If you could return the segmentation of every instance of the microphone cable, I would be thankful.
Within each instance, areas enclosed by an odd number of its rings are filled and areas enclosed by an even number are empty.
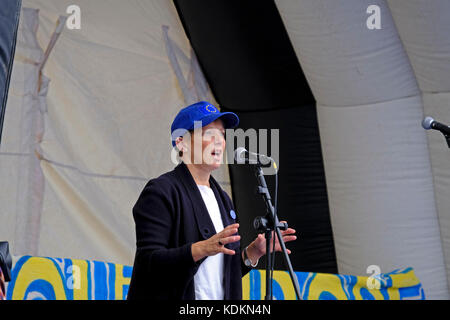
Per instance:
[[[270,262],[271,270],[270,279],[272,280],[270,296],[272,300],[273,298],[273,277],[275,258],[275,254],[276,240],[277,234],[274,230],[273,239],[273,244],[272,251],[270,254],[271,264]],[[277,215],[278,199],[278,169],[276,164],[273,160],[273,164],[275,171],[275,181],[274,202],[274,214],[273,220],[275,223],[275,219],[274,219]]]

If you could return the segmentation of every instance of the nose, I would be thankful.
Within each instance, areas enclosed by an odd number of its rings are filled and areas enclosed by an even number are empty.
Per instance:
[[[212,137],[214,145],[223,145],[221,144],[225,143],[225,139],[222,135],[218,134]]]

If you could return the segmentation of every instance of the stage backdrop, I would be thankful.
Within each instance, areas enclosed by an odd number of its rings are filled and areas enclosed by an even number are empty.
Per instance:
[[[166,0],[148,1],[24,0],[20,20],[17,45],[0,152],[0,237],[10,242],[12,253],[103,260],[130,265],[134,262],[135,238],[132,208],[147,181],[175,167],[171,160],[170,125],[176,113],[187,104],[206,99],[215,102],[204,79],[183,29],[173,4]],[[226,165],[223,171],[214,173],[220,184],[230,193]],[[79,8],[80,25],[75,24]]]
[[[424,114],[434,117],[438,121],[450,124],[450,17],[450,2],[446,0],[425,1],[427,0],[397,1],[388,0],[389,7],[397,27],[401,39],[413,69],[422,95]],[[449,286],[450,286],[450,199],[449,195],[450,179],[450,151],[442,134],[436,131],[427,133],[436,203],[439,219],[439,223]]]
[[[415,43],[409,42],[419,60],[428,62],[415,70],[425,70],[432,59],[435,66],[442,65],[442,70],[448,70],[448,45],[448,33],[434,30],[448,30],[449,12],[441,0],[429,8],[429,1],[391,1],[377,0],[275,0],[298,58],[317,101],[317,111],[336,254],[339,273],[360,275],[370,265],[377,265],[383,270],[390,270],[406,264],[413,266],[429,298],[448,299],[449,295],[440,227],[447,225],[445,218],[440,225],[437,207],[426,131],[420,126],[425,112],[421,92],[403,40],[405,31],[399,34],[396,27],[406,23],[416,25],[406,33],[419,29],[422,19],[433,25],[433,34],[421,29]],[[435,67],[429,69],[430,84],[440,82],[444,76],[449,84],[449,72],[432,74]],[[443,47],[430,46],[424,51],[422,31]],[[390,6],[391,2],[398,15],[392,16]]]

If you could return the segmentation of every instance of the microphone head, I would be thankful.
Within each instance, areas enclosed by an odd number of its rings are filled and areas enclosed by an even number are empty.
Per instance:
[[[244,147],[240,147],[236,149],[234,153],[234,157],[236,161],[238,164],[242,164],[245,163],[245,156],[244,156],[247,151]]]
[[[434,121],[435,120],[431,117],[427,116],[427,118],[426,116],[422,122],[422,127],[427,130],[431,129],[432,128],[432,124]]]

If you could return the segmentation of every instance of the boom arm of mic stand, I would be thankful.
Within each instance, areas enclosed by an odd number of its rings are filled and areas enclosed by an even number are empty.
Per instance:
[[[446,140],[448,146],[450,149],[450,135],[446,134],[444,134],[444,136]]]
[[[279,228],[279,221],[277,216],[274,211],[274,208],[271,202],[271,199],[264,176],[262,168],[258,165],[255,165],[255,173],[257,177],[259,188],[258,187],[259,192],[263,197],[265,201],[270,221],[269,225],[273,226],[279,241],[282,251],[284,259],[288,267],[288,271],[292,282],[294,287],[295,292],[297,296],[297,299],[301,299],[298,281],[292,266],[289,256],[288,256],[286,247]],[[269,276],[266,271],[266,278]],[[270,241],[270,239],[266,239],[266,241]],[[270,254],[266,251],[266,255]]]

